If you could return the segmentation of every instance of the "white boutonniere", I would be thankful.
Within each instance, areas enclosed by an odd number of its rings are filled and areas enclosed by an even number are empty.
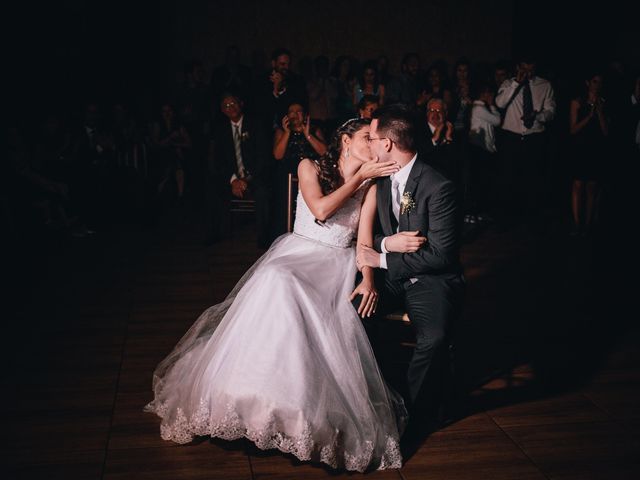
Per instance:
[[[400,214],[407,214],[413,210],[416,206],[414,199],[411,192],[404,192],[402,196],[400,208]]]
[[[242,132],[241,137],[241,141],[244,141],[242,142],[249,140],[250,137],[249,132]]]

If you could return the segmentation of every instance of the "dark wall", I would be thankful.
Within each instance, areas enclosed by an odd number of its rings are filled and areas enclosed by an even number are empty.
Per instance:
[[[407,1],[357,0],[348,1],[328,0],[258,2],[247,0],[237,0],[232,2],[193,3],[176,8],[175,57],[196,56],[208,63],[221,63],[225,45],[238,44],[249,64],[251,51],[262,50],[268,55],[277,46],[284,45],[291,49],[297,58],[322,54],[327,55],[332,59],[341,54],[352,54],[361,60],[386,54],[392,62],[392,67],[397,67],[403,54],[409,51],[418,51],[426,63],[442,57],[450,62],[462,54],[482,62],[511,55],[512,0],[465,1],[411,0]]]
[[[390,57],[392,71],[397,71],[401,56],[408,51],[417,51],[425,63],[442,58],[450,63],[461,54],[476,62],[491,61],[512,56],[514,51],[533,49],[542,63],[551,63],[572,69],[575,65],[617,57],[637,68],[640,63],[638,9],[620,1],[610,1],[594,9],[583,2],[567,9],[570,3],[554,1],[516,2],[512,0],[429,0],[271,1],[245,0],[213,1],[177,0],[142,2],[115,0],[67,0],[62,2],[14,3],[7,5],[6,16],[8,23],[4,78],[8,80],[8,107],[23,113],[47,103],[68,105],[77,104],[88,97],[103,97],[107,102],[119,97],[150,105],[175,83],[184,61],[198,57],[209,67],[222,61],[226,46],[237,43],[242,52],[244,62],[250,64],[252,56],[267,64],[271,50],[280,44],[289,47],[298,60],[305,56],[351,54],[362,60],[382,54]]]

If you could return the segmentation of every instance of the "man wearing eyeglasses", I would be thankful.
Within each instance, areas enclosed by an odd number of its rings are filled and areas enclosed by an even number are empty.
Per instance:
[[[423,152],[427,162],[436,167],[457,184],[459,183],[460,177],[460,157],[461,153],[458,149],[454,141],[454,126],[447,118],[448,112],[446,104],[443,99],[435,98],[431,98],[427,105],[427,123],[429,131],[427,132],[428,138],[424,143]]]
[[[215,126],[210,144],[209,159],[209,169],[212,180],[208,196],[212,213],[212,233],[208,243],[212,243],[224,235],[225,226],[228,222],[229,202],[233,197],[241,199],[253,199],[256,203],[257,240],[260,247],[267,247],[269,239],[269,208],[270,176],[269,159],[270,146],[261,122],[243,111],[243,101],[236,95],[229,93],[224,93],[220,103],[220,109],[223,114],[223,120]]]
[[[443,393],[443,367],[441,361],[446,359],[447,336],[453,320],[459,312],[464,286],[459,254],[460,237],[458,200],[455,185],[441,173],[426,163],[417,151],[416,127],[413,115],[407,108],[392,104],[373,113],[369,142],[371,151],[381,162],[395,161],[401,169],[391,176],[378,179],[376,186],[377,215],[381,231],[375,232],[373,246],[357,245],[357,264],[360,269],[366,266],[380,269],[384,274],[384,285],[379,285],[380,299],[376,313],[377,319],[398,308],[405,309],[416,332],[417,343],[407,374],[408,395],[406,399],[415,417],[431,423]]]

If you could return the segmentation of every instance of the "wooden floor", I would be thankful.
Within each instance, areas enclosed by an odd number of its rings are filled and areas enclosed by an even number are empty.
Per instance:
[[[3,478],[48,479],[307,479],[360,476],[299,462],[278,452],[261,452],[245,440],[232,443],[203,439],[185,447],[160,440],[158,418],[141,410],[151,398],[151,372],[206,306],[220,301],[261,252],[241,238],[251,236],[249,227],[241,227],[232,238],[213,247],[202,247],[203,229],[196,217],[173,216],[151,230],[124,228],[88,239],[62,240],[40,252],[41,243],[23,246],[30,259],[17,258],[13,264],[12,315],[3,322],[5,387],[3,398],[10,428],[2,450]],[[640,335],[631,318],[603,302],[616,279],[607,274],[607,259],[599,256],[598,239],[571,240],[559,229],[536,236],[521,228],[502,233],[490,228],[470,236],[463,250],[468,286],[464,315],[457,326],[456,357],[458,379],[464,394],[460,419],[448,427],[429,436],[399,470],[366,473],[371,479],[604,479],[640,479]],[[390,326],[395,350],[389,371],[401,371],[408,357],[411,332],[400,326]]]

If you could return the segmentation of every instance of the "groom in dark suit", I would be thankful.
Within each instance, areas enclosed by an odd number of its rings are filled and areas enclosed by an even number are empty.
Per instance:
[[[395,160],[401,168],[397,173],[377,180],[377,208],[380,231],[374,233],[374,248],[359,245],[357,261],[358,267],[368,266],[384,270],[384,286],[380,285],[380,303],[376,313],[379,318],[397,308],[405,309],[416,332],[417,343],[407,373],[408,403],[415,417],[434,415],[442,390],[442,359],[446,357],[448,332],[460,309],[464,287],[464,280],[459,259],[459,210],[454,184],[435,169],[423,162],[417,153],[415,116],[408,108],[392,105],[374,112],[370,134],[370,149],[381,162]]]

